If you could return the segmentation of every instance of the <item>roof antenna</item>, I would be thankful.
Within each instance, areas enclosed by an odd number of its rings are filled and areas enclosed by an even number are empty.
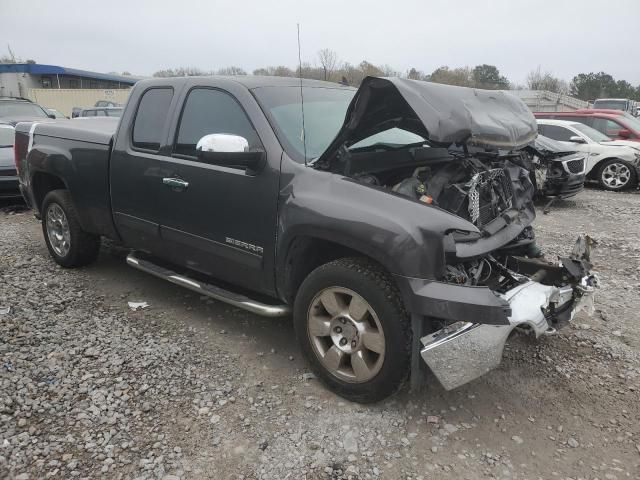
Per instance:
[[[300,32],[300,26],[297,22],[297,38],[298,46],[299,68],[300,92],[301,101],[302,123],[302,132],[301,132],[303,144],[305,165],[307,164],[306,136],[305,124],[304,107],[303,87],[302,82],[302,70],[301,55]]]

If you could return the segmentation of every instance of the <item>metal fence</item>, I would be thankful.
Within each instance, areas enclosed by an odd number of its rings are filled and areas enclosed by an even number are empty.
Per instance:
[[[97,101],[102,100],[108,100],[122,104],[126,103],[131,89],[112,89],[108,90],[94,89],[29,89],[27,95],[28,98],[46,108],[54,108],[70,118],[73,107],[80,107],[85,108],[94,106]]]
[[[589,108],[589,103],[571,96],[542,90],[511,90],[509,92],[521,98],[532,111],[541,112],[573,111],[579,109]]]

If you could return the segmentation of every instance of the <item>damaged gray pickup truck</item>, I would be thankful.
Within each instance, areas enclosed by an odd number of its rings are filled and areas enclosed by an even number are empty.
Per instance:
[[[330,388],[351,401],[375,402],[395,392],[409,376],[419,379],[426,363],[446,389],[456,388],[498,366],[509,334],[517,327],[527,328],[537,336],[567,324],[577,310],[591,300],[597,280],[589,271],[590,238],[580,237],[558,264],[545,260],[535,241],[531,158],[525,149],[538,135],[534,117],[521,101],[504,92],[477,90],[395,78],[366,78],[358,90],[329,83],[285,78],[247,76],[141,80],[133,89],[120,121],[111,119],[17,124],[15,154],[23,194],[41,219],[45,241],[54,260],[64,267],[79,267],[96,260],[102,236],[132,249],[126,260],[133,267],[227,303],[268,317],[293,315],[293,329],[312,368]]]

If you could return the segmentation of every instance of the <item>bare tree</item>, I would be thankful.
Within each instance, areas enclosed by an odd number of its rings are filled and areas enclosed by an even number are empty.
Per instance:
[[[166,69],[158,71],[153,74],[154,77],[178,77],[199,76],[212,75],[212,72],[207,72],[203,71],[198,68],[194,67],[180,67],[175,69]]]
[[[567,82],[559,78],[553,76],[551,72],[542,72],[539,65],[536,70],[532,70],[527,76],[527,88],[531,90],[547,90],[553,92],[567,94],[569,89]]]
[[[253,71],[253,75],[262,76],[272,76],[291,77],[296,76],[294,71],[289,68],[285,66],[267,66],[269,67],[256,69]]]
[[[10,64],[21,63],[21,59],[16,57],[13,51],[10,46],[11,45],[7,45],[8,54],[2,55],[0,58],[0,63],[3,64]]]
[[[216,73],[217,75],[232,76],[238,76],[247,75],[246,71],[240,67],[232,66],[231,66],[219,69]]]
[[[425,78],[425,74],[421,71],[414,68],[411,68],[411,69],[407,71],[406,77],[409,79],[416,80],[424,80]]]
[[[451,69],[447,66],[442,66],[433,71],[428,77],[427,80],[436,83],[469,87],[474,86],[473,73],[469,67],[462,67]]]
[[[335,70],[338,61],[336,52],[327,48],[323,48],[318,53],[318,57],[322,68],[324,73],[324,80],[330,80]]]

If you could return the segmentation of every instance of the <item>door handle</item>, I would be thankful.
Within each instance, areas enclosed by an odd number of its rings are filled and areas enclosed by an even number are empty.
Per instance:
[[[179,178],[163,178],[163,184],[168,186],[172,188],[173,189],[180,191],[186,189],[189,185],[189,183]]]

